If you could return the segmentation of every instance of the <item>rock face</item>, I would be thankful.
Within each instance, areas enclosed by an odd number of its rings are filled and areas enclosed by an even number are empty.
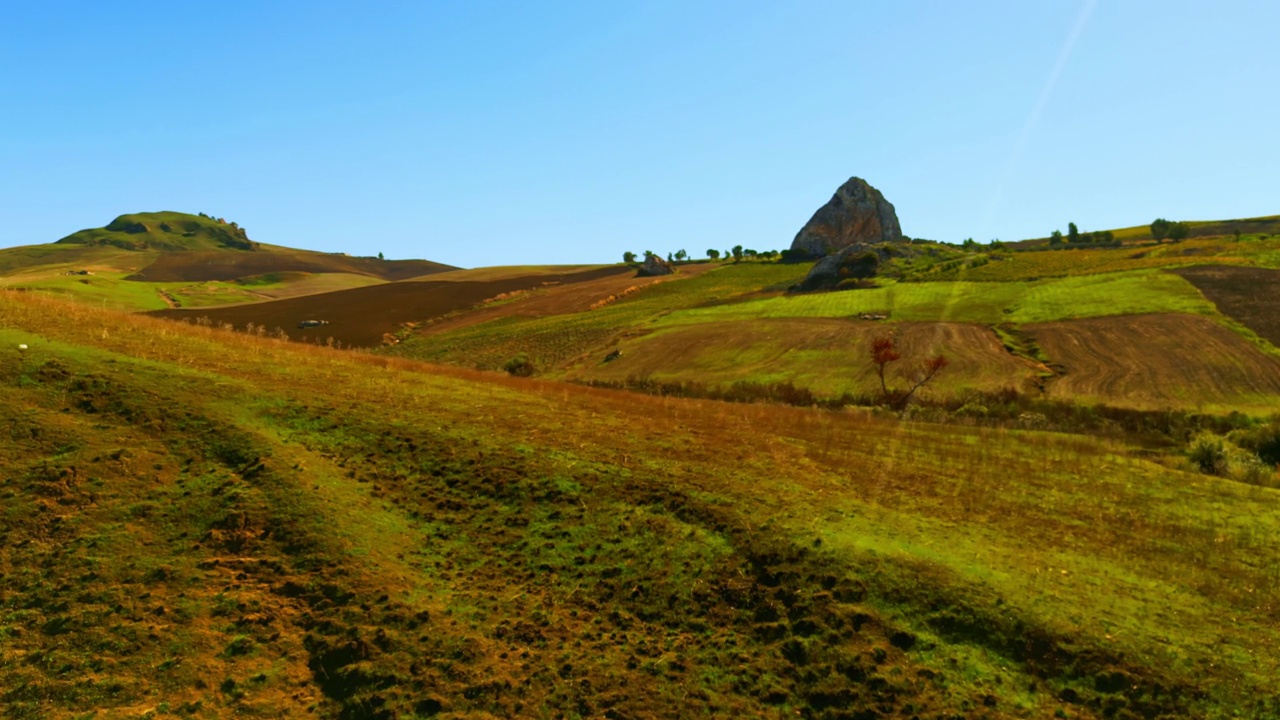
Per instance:
[[[847,281],[855,281],[875,276],[880,263],[908,253],[904,251],[894,252],[895,245],[855,243],[830,254],[817,261],[804,280],[793,289],[803,291],[835,288]]]
[[[791,251],[800,251],[816,258],[824,257],[856,243],[899,242],[903,237],[894,206],[886,200],[880,192],[861,178],[853,177],[843,184],[826,204],[817,210],[812,217],[797,234],[791,246]]]
[[[668,275],[674,273],[674,269],[671,264],[662,259],[661,257],[655,254],[652,254],[647,256],[644,262],[637,272],[637,277],[655,276]]]

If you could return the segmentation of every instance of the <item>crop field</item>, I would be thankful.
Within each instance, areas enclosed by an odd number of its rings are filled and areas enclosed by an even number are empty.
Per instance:
[[[1280,347],[1280,270],[1270,270],[1258,268],[1239,268],[1224,266],[1205,266],[1178,271],[1180,275],[1192,283],[1224,313],[1267,340],[1274,346]]]
[[[878,379],[868,359],[873,338],[893,335],[904,358],[888,375],[891,386],[904,384],[896,368],[918,368],[927,358],[944,353],[950,363],[929,392],[952,393],[967,389],[996,392],[1007,388],[1024,389],[1041,369],[1007,352],[991,329],[973,324],[909,322],[897,323],[821,318],[724,321],[667,327],[619,342],[620,357],[607,363],[595,355],[569,368],[565,375],[568,379],[618,382],[639,378],[661,381],[696,381],[720,386],[742,381],[760,384],[789,383],[823,396],[874,395],[880,391]]]
[[[343,291],[250,304],[207,308],[171,309],[155,313],[163,317],[196,321],[206,317],[211,323],[228,323],[242,329],[251,324],[274,334],[278,328],[297,340],[326,342],[329,338],[345,346],[370,347],[381,345],[384,335],[401,331],[405,323],[416,322],[470,307],[501,294],[539,287],[551,277],[563,283],[584,281],[619,273],[619,268],[615,266],[567,275],[539,275],[492,281],[432,283],[428,281],[389,283],[355,288]],[[296,328],[303,320],[324,320],[329,324],[311,328]]]
[[[963,282],[901,283],[882,281],[880,287],[827,293],[785,296],[670,312],[657,325],[662,326],[734,319],[802,317],[852,317],[862,313],[887,313],[895,320],[968,322],[989,324],[1044,322],[1068,318],[1152,312],[1216,313],[1214,307],[1189,283],[1175,275],[1154,271],[1137,271],[1024,282],[992,283]]]
[[[447,270],[421,278],[435,282],[452,281],[488,281],[501,280],[538,275],[562,275],[603,269],[607,267],[618,267],[614,265],[526,265],[524,266],[495,266],[475,268]]]
[[[500,376],[279,341],[67,304],[28,293],[0,293],[0,445],[10,462],[1,472],[0,697],[11,716],[155,713],[194,716],[398,715],[776,717],[1141,717],[1274,718],[1280,709],[1280,516],[1277,491],[1176,469],[1120,442],[1070,435],[918,424],[865,414],[660,398]]]
[[[629,280],[630,271],[619,281],[618,299],[595,309],[579,310],[586,298],[567,295],[568,289],[557,289],[541,298],[530,298],[528,302],[546,303],[539,312],[564,312],[547,316],[522,316],[523,301],[517,301],[493,319],[478,323],[444,324],[440,333],[428,326],[424,333],[393,349],[395,354],[436,362],[450,362],[483,369],[496,369],[515,356],[524,355],[540,368],[552,368],[584,354],[608,347],[618,338],[678,309],[730,302],[748,297],[776,295],[803,279],[808,266],[749,262],[729,265],[695,265],[666,281],[645,285],[637,279]],[[643,285],[639,292],[625,293],[633,285]],[[589,297],[598,297],[598,288],[590,288]]]
[[[986,255],[987,261],[976,264],[975,258],[939,265],[908,276],[912,279],[929,281],[956,280],[991,282],[1005,282],[1162,268],[1174,268],[1219,263],[1269,267],[1280,267],[1280,235],[1272,237],[1242,236],[1240,242],[1229,236],[1186,240],[1182,242],[1106,248],[1081,247],[1065,250],[1025,252],[993,252]]]
[[[1262,352],[1244,338],[1208,318],[1188,315],[1156,314],[1060,321],[1024,327],[1056,365],[1065,368],[1065,373],[1048,384],[1050,395],[1134,407],[1203,406],[1223,411],[1237,410],[1267,413],[1280,406],[1280,359]]]
[[[123,273],[132,272],[152,262],[160,254],[155,251],[131,251],[113,247],[95,247],[76,245],[47,244],[0,249],[0,282],[19,281],[33,277],[46,277],[60,275],[69,270],[89,269],[96,272]]]
[[[239,278],[284,272],[335,273],[366,275],[388,281],[402,280],[452,269],[448,266],[422,260],[387,260],[299,250],[263,245],[256,251],[197,251],[165,253],[130,277],[131,280],[154,282],[176,282],[225,281]]]
[[[527,292],[515,293],[512,297],[433,322],[422,330],[423,335],[436,335],[506,317],[543,317],[587,312],[604,306],[663,282],[682,282],[719,268],[717,264],[682,266],[678,274],[655,277],[637,277],[630,268],[619,268],[617,273],[587,281],[563,284],[553,280]]]

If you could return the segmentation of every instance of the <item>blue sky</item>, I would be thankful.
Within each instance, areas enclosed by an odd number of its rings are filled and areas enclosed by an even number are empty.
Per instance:
[[[261,242],[392,258],[423,257],[460,266],[614,261],[626,250],[781,249],[845,178],[864,176],[893,202],[908,236],[947,240],[1039,237],[1074,220],[1083,230],[1142,224],[1154,218],[1215,219],[1280,213],[1280,57],[1272,34],[1280,24],[1280,2],[1035,1],[1031,2],[590,2],[572,3],[90,2],[5,0],[0,15],[0,247],[49,242],[83,227],[101,226],[120,213],[153,210],[203,211],[237,221]]]

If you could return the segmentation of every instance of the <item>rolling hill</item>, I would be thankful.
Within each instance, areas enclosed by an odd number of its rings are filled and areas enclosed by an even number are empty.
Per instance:
[[[471,717],[1150,718],[1273,718],[1280,710],[1278,491],[1192,471],[1183,461],[1110,437],[916,423],[881,414],[644,396],[331,349],[92,308],[32,293],[0,291],[0,479],[0,699],[10,717],[135,715],[375,718]],[[724,271],[629,294],[672,293]]]
[[[252,241],[244,229],[218,218],[172,212],[123,214],[104,227],[78,231],[51,244],[0,249],[0,285],[53,292],[122,309],[146,310],[180,306],[198,306],[257,301],[351,288],[449,271],[452,267],[424,260],[385,260],[295,249]]]

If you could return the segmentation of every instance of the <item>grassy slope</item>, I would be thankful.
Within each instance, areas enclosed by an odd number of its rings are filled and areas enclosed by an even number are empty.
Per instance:
[[[801,278],[807,266],[754,263],[724,266],[697,277],[678,279],[628,295],[597,309],[567,308],[558,314],[521,315],[521,303],[533,306],[533,298],[519,298],[504,306],[505,316],[428,330],[392,352],[425,359],[495,369],[517,355],[527,355],[543,374],[562,378],[619,382],[632,378],[719,384],[792,382],[823,395],[873,392],[879,385],[866,366],[866,349],[873,335],[896,333],[911,357],[940,352],[955,361],[933,389],[943,393],[1029,387],[1048,369],[1010,357],[999,341],[1012,328],[1081,319],[1158,313],[1206,317],[1236,332],[1243,328],[1222,314],[1189,281],[1155,267],[1113,272],[1115,251],[1017,254],[1077,258],[1090,273],[1039,279],[1013,279],[1000,282],[957,281],[913,282],[879,279],[880,288],[788,296],[780,291]],[[1213,383],[1182,388],[1179,393],[1154,393],[1121,365],[1109,369],[1107,403],[1141,407],[1167,402],[1180,407],[1266,408],[1278,398],[1250,391],[1235,395],[1222,387],[1216,371],[1226,359],[1189,355],[1186,378],[1214,378]],[[1213,346],[1231,354],[1279,354],[1266,341],[1245,331],[1246,336]],[[1068,355],[1042,358],[1060,367],[1085,368]],[[857,321],[859,314],[888,313],[892,323]],[[1089,378],[1076,377],[1062,388],[1093,388]],[[614,347],[623,351],[619,360],[602,362]],[[1096,402],[1097,394],[1084,393],[1080,399]],[[998,328],[977,333],[974,326]],[[1230,242],[1227,250],[1247,244]],[[1196,255],[1211,262],[1216,255]]]
[[[418,276],[451,268],[426,261],[382,261],[254,243],[253,250],[240,249],[233,244],[248,242],[214,219],[173,212],[125,214],[107,227],[120,228],[143,224],[145,233],[101,228],[78,231],[52,244],[0,249],[0,287],[23,287],[55,293],[100,306],[137,310],[163,309],[175,302],[183,308],[251,302],[347,289],[384,281]],[[89,270],[93,275],[68,275],[69,271]]]
[[[914,263],[920,269],[909,274],[916,280],[1016,281],[1159,268],[1173,268],[1209,264],[1233,264],[1280,268],[1280,235],[1264,237],[1252,235],[1237,241],[1232,237],[1213,237],[1193,239],[1181,242],[1110,248],[1083,247],[1061,250],[1024,252],[990,251],[977,253],[963,262],[945,262],[931,263],[927,257]]]
[[[152,708],[198,716],[294,716],[316,701],[322,716],[428,716],[439,710],[511,716],[741,716],[877,717],[883,711],[928,717],[1275,717],[1280,666],[1280,517],[1277,492],[1164,469],[1119,445],[1085,438],[898,423],[853,414],[662,399],[425,368],[401,361],[298,346],[63,305],[27,294],[0,293],[0,349],[26,341],[29,352],[0,351],[0,416],[6,424],[0,634],[6,636],[0,682],[11,717],[75,716],[94,707],[116,714]]]

